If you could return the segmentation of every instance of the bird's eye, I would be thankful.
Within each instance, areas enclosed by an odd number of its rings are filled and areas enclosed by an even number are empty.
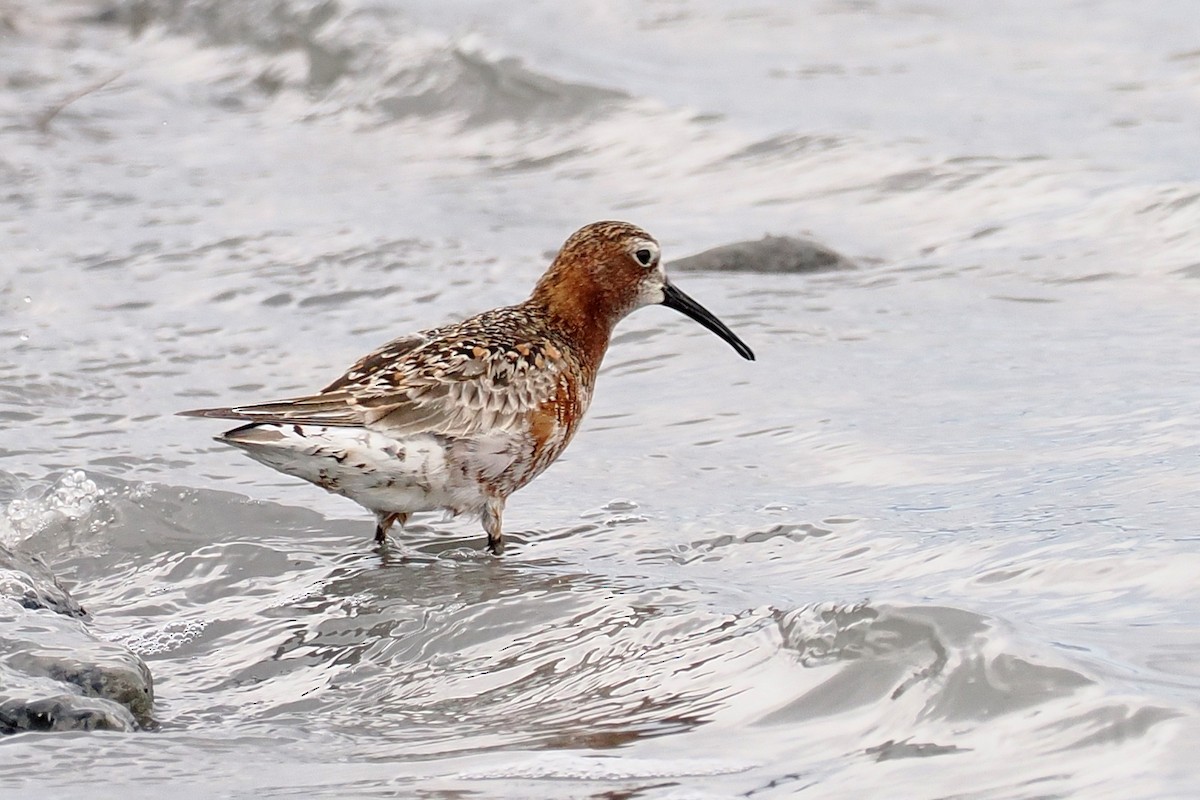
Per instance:
[[[654,253],[651,249],[643,247],[638,249],[634,252],[634,256],[638,263],[645,267],[651,266],[654,260]]]

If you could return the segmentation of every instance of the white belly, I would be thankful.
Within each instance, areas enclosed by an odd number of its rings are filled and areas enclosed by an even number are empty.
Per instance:
[[[511,442],[463,442],[428,434],[418,434],[397,440],[366,428],[278,424],[249,425],[226,433],[219,439],[240,448],[252,458],[279,471],[313,483],[348,498],[375,512],[406,513],[447,509],[457,513],[479,513],[486,501],[485,488],[479,479],[481,472],[506,471],[521,448],[513,435],[500,435]],[[479,459],[463,457],[469,453],[482,455],[486,463],[475,463]]]

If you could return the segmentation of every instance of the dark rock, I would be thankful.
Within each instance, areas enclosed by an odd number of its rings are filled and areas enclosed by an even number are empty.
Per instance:
[[[771,273],[802,273],[856,268],[854,262],[838,253],[814,241],[793,237],[768,235],[759,240],[740,242],[721,246],[671,262],[667,269],[674,271],[717,271]]]
[[[0,702],[0,735],[27,731],[85,731],[98,730],[131,731],[138,727],[130,713],[123,707],[109,701],[81,697],[69,694],[31,699],[24,697],[11,697]]]
[[[27,609],[47,609],[60,614],[77,617],[85,616],[86,612],[65,590],[51,571],[40,558],[15,552],[0,543],[0,598],[11,598]]]
[[[26,731],[108,730],[131,731],[152,725],[153,685],[148,667],[138,656],[120,644],[104,641],[92,635],[81,618],[86,614],[40,560],[0,546],[0,733]]]

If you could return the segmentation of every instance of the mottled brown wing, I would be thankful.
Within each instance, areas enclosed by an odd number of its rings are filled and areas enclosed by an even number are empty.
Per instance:
[[[177,412],[180,416],[189,416],[241,420],[264,423],[272,422],[340,426],[359,426],[365,424],[366,418],[347,393],[338,391],[315,395],[241,406],[199,409]]]
[[[320,394],[268,403],[217,409],[203,409],[182,414],[266,422],[370,427],[393,436],[424,432],[463,436],[516,427],[527,414],[556,396],[560,379],[569,368],[562,350],[544,336],[530,335],[514,319],[488,319],[491,313],[459,324],[398,339],[364,357]]]
[[[554,398],[568,366],[561,350],[547,339],[498,343],[495,337],[466,337],[434,341],[410,354],[393,370],[385,369],[372,374],[369,380],[352,388],[355,404],[365,416],[370,427],[394,435],[421,432],[431,432],[460,437],[500,429],[517,430],[528,413]]]
[[[438,328],[410,334],[396,338],[359,359],[342,376],[322,390],[322,394],[336,391],[344,387],[358,384],[373,374],[381,372],[398,363],[400,359],[418,347],[437,337],[444,329]]]
[[[253,422],[270,422],[343,426],[359,426],[367,423],[367,416],[356,403],[352,394],[344,389],[353,386],[372,374],[395,364],[407,354],[436,336],[442,329],[433,329],[399,337],[378,348],[360,359],[343,375],[318,394],[242,406],[200,409],[178,412],[181,416],[191,416],[243,420]]]

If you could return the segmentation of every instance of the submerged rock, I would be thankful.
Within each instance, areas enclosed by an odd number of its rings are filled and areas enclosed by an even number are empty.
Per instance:
[[[739,242],[721,246],[671,262],[667,267],[674,271],[713,271],[779,273],[798,273],[846,269],[853,269],[856,265],[850,259],[816,242],[795,237],[766,235],[761,240]]]
[[[61,585],[48,567],[40,558],[15,552],[0,543],[0,598],[7,598],[15,600],[26,609],[46,609],[72,617],[83,617],[86,613]]]
[[[36,699],[10,698],[0,703],[0,733],[14,733],[22,731],[50,731],[103,730],[128,731],[136,729],[137,725],[127,710],[110,702],[66,694],[50,697],[40,697]]]
[[[86,614],[41,561],[0,546],[0,734],[22,731],[109,730],[133,731],[152,724],[153,686],[149,669],[137,655],[121,645],[99,639],[89,631],[81,618]]]

